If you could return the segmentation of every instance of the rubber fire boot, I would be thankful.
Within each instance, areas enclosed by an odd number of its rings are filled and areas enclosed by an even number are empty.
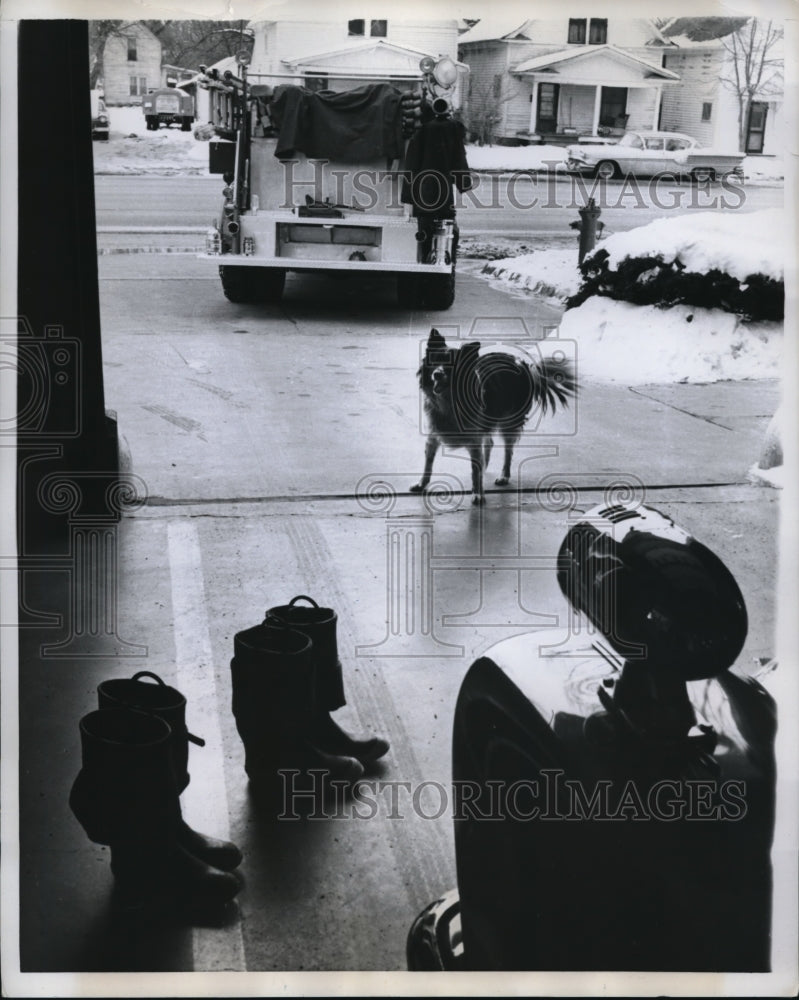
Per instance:
[[[359,761],[348,755],[331,754],[320,749],[309,737],[314,706],[312,645],[306,635],[282,625],[275,626],[264,624],[236,633],[234,640],[234,656],[231,662],[232,688],[232,709],[245,750],[245,770],[251,781],[265,789],[277,790],[277,774],[283,770],[323,771],[329,779],[355,781],[364,773]]]
[[[86,715],[80,722],[82,766],[70,792],[70,808],[93,842],[110,846],[117,902],[126,908],[142,908],[174,902],[193,908],[217,907],[231,900],[241,888],[236,876],[207,865],[179,845],[180,809],[170,750],[171,728],[157,716],[123,708],[105,708]]]
[[[98,687],[99,708],[122,707],[137,710],[159,717],[170,726],[170,751],[179,795],[187,786],[190,779],[188,771],[189,742],[204,747],[204,740],[190,733],[186,725],[186,698],[176,689],[166,684],[157,674],[142,670],[129,679],[112,679],[102,682]],[[233,871],[242,862],[242,853],[235,844],[194,831],[181,817],[178,833],[178,841],[185,850],[208,865],[226,871]],[[157,683],[149,683],[143,678],[150,678]]]
[[[389,742],[379,737],[357,740],[344,731],[332,717],[330,713],[346,705],[341,662],[338,655],[336,631],[337,615],[332,609],[321,607],[310,597],[300,595],[293,598],[287,605],[270,608],[266,614],[266,623],[282,623],[305,634],[312,642],[315,675],[315,703],[309,736],[316,745],[328,753],[345,754],[355,758],[365,765],[372,763],[386,754],[390,747]],[[310,606],[297,605],[297,601],[307,601]]]

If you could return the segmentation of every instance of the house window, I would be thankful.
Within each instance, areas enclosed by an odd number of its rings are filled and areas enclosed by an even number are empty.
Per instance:
[[[502,74],[495,74],[493,81],[493,96],[495,99],[499,99],[501,95],[503,80]]]
[[[130,76],[130,96],[137,96],[144,95],[147,91],[147,78],[143,76],[139,77],[135,76]]]
[[[601,44],[603,45],[607,43],[607,19],[599,19],[593,18],[590,20],[589,35],[589,44]]]
[[[316,92],[326,90],[329,88],[329,80],[327,76],[313,76],[304,78],[304,86],[310,91],[315,93]]]
[[[387,35],[387,20],[369,20],[369,35],[372,37],[378,37],[385,38]],[[348,22],[348,35],[362,37],[366,35],[366,25],[367,23],[365,19],[355,19]]]
[[[128,61],[137,61],[137,39],[134,37],[127,36],[127,57]]]
[[[568,44],[585,44],[586,38],[586,19],[569,19],[568,40]]]
[[[703,102],[702,105],[701,119],[703,122],[707,122],[711,121],[712,111],[712,102]]]

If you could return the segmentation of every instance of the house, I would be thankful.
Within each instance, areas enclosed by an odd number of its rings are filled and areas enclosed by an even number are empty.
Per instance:
[[[685,132],[695,137],[703,146],[727,149],[739,149],[739,102],[732,84],[735,78],[734,61],[727,36],[698,40],[680,32],[680,19],[676,19],[671,29],[667,26],[663,32],[671,46],[664,51],[664,66],[679,75],[682,84],[664,95],[660,125],[665,129]],[[782,44],[778,41],[769,53],[776,63],[764,72],[759,89],[745,113],[742,150],[749,154],[782,152],[782,116],[783,103]],[[745,40],[750,29],[748,25],[742,28]]]
[[[378,11],[372,5],[339,5],[303,3],[284,5],[270,9],[270,19],[251,22],[254,38],[249,74],[252,79],[261,74],[267,84],[294,83],[313,89],[346,90],[365,80],[397,83],[419,79],[419,64],[422,57],[446,55],[456,59],[459,29],[464,26],[457,18],[429,18],[403,13],[401,5]],[[456,85],[453,103],[458,106],[460,86]],[[467,74],[466,67],[460,66],[459,80]]]
[[[103,51],[103,84],[105,105],[121,105],[140,104],[142,95],[162,85],[162,46],[155,34],[138,21],[123,24],[120,30],[107,38]]]
[[[625,128],[658,128],[662,94],[679,83],[679,73],[662,65],[662,52],[669,44],[650,20],[595,17],[520,20],[518,14],[514,17],[488,18],[480,21],[459,37],[459,58],[471,68],[464,115],[472,132],[479,133],[487,122],[496,140],[507,143],[537,139],[549,141],[574,141],[574,136],[595,136],[619,133]]]

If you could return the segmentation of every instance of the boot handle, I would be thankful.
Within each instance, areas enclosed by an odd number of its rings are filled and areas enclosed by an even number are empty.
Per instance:
[[[141,671],[133,675],[132,680],[136,681],[143,677],[147,677],[151,678],[156,681],[160,686],[165,686],[164,682],[162,678],[156,674],[150,671]]]
[[[140,678],[147,677],[151,678],[156,681],[161,686],[166,686],[162,678],[156,674],[150,671],[139,671],[132,678],[133,681],[138,681]],[[205,747],[205,740],[193,734],[186,730],[186,735],[189,741],[200,747]]]
[[[304,600],[308,602],[315,608],[320,608],[316,601],[312,598],[306,595],[298,595],[293,598],[289,603],[289,607],[292,607],[297,601]]]

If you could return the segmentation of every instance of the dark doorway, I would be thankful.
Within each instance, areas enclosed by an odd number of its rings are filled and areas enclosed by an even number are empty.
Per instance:
[[[538,89],[536,125],[536,131],[540,133],[555,133],[557,129],[557,116],[559,93],[559,84],[549,83],[540,83]]]
[[[745,148],[745,153],[762,153],[764,146],[764,138],[768,108],[767,102],[752,102],[749,110]]]
[[[627,119],[626,107],[628,88],[622,87],[602,87],[600,110],[599,125],[609,127],[625,127]]]

